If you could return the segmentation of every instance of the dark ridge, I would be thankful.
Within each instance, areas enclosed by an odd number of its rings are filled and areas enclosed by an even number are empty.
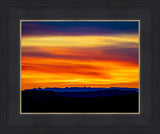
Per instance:
[[[85,92],[92,91],[107,90],[115,90],[130,91],[134,91],[138,92],[138,89],[137,88],[133,88],[121,87],[117,87],[103,88],[99,88],[85,87],[67,87],[63,88],[53,87],[49,87],[43,88],[45,89],[38,87],[40,88],[26,89],[23,91],[36,90],[48,91],[61,92]]]
[[[125,113],[132,112],[138,112],[138,92],[135,90],[127,91],[129,90],[121,90],[117,89],[111,90],[113,89],[105,90],[94,91],[80,92],[58,92],[42,90],[32,89],[33,90],[28,90],[22,91],[22,112],[45,112],[43,113],[52,112],[124,112],[122,113],[127,112]]]

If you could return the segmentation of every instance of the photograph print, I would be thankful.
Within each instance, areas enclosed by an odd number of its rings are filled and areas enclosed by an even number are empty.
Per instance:
[[[138,20],[20,20],[20,33],[21,55],[21,70],[20,101],[20,113],[38,114],[45,114],[52,113],[50,114],[66,113],[79,114],[83,113],[94,114],[139,114],[140,110],[140,90],[139,86],[140,80],[139,74],[140,72],[139,59],[140,55],[139,51],[140,47],[140,25]]]

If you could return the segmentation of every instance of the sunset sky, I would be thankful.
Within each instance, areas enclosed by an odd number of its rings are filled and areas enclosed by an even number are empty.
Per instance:
[[[40,88],[51,87],[85,87],[125,87],[138,88],[139,84],[138,50],[139,46],[139,36],[138,32],[139,26],[138,21],[47,21],[21,21],[21,54],[22,52],[21,61],[21,90],[28,89],[42,87]]]

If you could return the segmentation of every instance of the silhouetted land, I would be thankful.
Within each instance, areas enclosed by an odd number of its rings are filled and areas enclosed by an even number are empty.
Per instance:
[[[117,88],[110,88],[105,90],[105,89],[92,88],[93,89],[88,89],[91,91],[79,90],[76,93],[75,90],[73,90],[69,92],[56,92],[52,90],[37,89],[29,90],[22,91],[22,112],[74,112],[128,112],[138,112],[138,91],[137,89]],[[78,89],[76,88],[71,88],[74,89]]]

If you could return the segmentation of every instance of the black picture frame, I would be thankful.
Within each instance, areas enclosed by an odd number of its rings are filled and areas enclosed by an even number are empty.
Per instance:
[[[52,133],[57,134],[63,133],[74,134],[88,133],[95,134],[101,134],[105,133],[110,134],[160,134],[160,91],[160,70],[159,72],[160,64],[160,13],[160,0],[102,0],[81,0],[76,1],[72,0],[38,0],[40,1],[32,0],[0,0],[0,74],[1,78],[0,83],[0,134],[34,134],[39,133],[44,134],[48,134]],[[141,109],[140,114],[75,114],[49,114],[43,115],[39,114],[35,115],[31,114],[21,115],[20,112],[20,48],[20,20],[27,20],[32,20],[71,20],[124,20],[140,20],[141,29],[140,30],[140,97]]]

